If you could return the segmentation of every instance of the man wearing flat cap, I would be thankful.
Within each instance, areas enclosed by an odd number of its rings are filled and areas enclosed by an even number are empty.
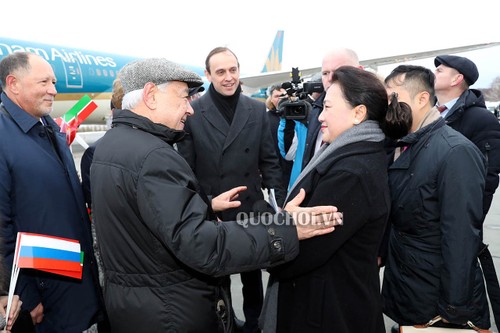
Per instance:
[[[500,162],[500,124],[494,115],[487,110],[484,98],[480,90],[468,88],[477,81],[479,74],[477,67],[469,58],[451,55],[443,55],[435,58],[434,62],[436,67],[435,91],[438,103],[438,107],[447,124],[464,135],[480,149],[486,159],[488,168],[483,198],[483,222],[490,207],[494,193],[499,184]]]
[[[197,74],[165,59],[153,58],[133,62],[124,67],[119,74],[124,93],[121,110],[115,110],[112,127],[103,137],[95,150],[91,171],[93,215],[105,279],[105,301],[112,332],[232,332],[233,323],[229,296],[224,277],[244,269],[254,269],[277,265],[294,258],[298,251],[298,240],[333,231],[333,227],[274,225],[261,222],[260,217],[236,222],[218,223],[211,212],[239,206],[240,202],[232,200],[246,187],[233,188],[210,201],[200,190],[200,186],[188,164],[172,145],[184,136],[183,128],[187,117],[194,113],[190,103],[190,94],[195,94],[203,82]],[[273,218],[282,221],[292,220],[300,214],[305,214],[318,224],[340,219],[333,206],[317,207],[313,210],[297,206],[303,198],[297,197],[293,204],[286,207],[290,213],[278,213]],[[330,213],[320,218],[312,213]]]

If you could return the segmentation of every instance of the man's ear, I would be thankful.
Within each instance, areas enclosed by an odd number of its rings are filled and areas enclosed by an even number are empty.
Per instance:
[[[427,91],[423,91],[418,94],[417,99],[418,105],[421,107],[430,103],[430,95]]]
[[[158,89],[158,87],[154,84],[150,82],[148,82],[144,87],[142,97],[145,104],[149,109],[156,109],[156,98],[155,96]]]
[[[8,90],[7,89],[14,94],[18,94],[20,89],[19,80],[13,75],[8,75],[6,78],[6,89],[4,90]]]
[[[456,86],[461,85],[465,78],[464,78],[463,74],[459,73],[457,75],[456,74],[452,80],[452,86]]]
[[[210,73],[209,71],[205,69],[204,72],[205,76],[209,82],[212,82]]]

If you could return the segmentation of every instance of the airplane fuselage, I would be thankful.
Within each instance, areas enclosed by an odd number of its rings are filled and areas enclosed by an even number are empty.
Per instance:
[[[85,120],[84,124],[104,124],[107,117],[111,114],[110,103],[112,88],[112,84],[121,68],[128,63],[139,58],[95,51],[85,50],[18,40],[0,37],[0,59],[12,53],[25,51],[37,54],[47,60],[53,68],[57,79],[56,88],[58,93],[55,99],[54,109],[51,115],[55,118],[60,116],[70,109],[85,94],[89,95],[93,101],[97,103],[98,108]],[[203,77],[203,68],[189,67]]]

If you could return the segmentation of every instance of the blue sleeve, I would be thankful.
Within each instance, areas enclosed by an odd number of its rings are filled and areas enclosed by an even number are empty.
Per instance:
[[[286,123],[286,119],[285,118],[281,118],[280,121],[278,128],[278,134],[277,132],[278,138],[278,146],[280,153],[283,158],[285,158],[286,154],[284,138],[284,132]]]
[[[298,144],[296,153],[294,161],[292,168],[288,189],[290,189],[301,172],[302,170],[302,163],[303,159],[307,135],[307,126],[299,121],[295,121],[295,131],[297,136]]]

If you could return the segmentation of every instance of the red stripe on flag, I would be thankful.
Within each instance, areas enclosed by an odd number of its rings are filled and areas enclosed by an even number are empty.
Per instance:
[[[69,126],[73,128],[75,128],[79,126],[97,107],[97,104],[93,101],[90,102],[80,111],[74,119],[69,122]]]
[[[19,261],[18,266],[21,268],[46,269],[61,271],[70,271],[77,272],[82,270],[82,266],[79,262],[75,262],[63,260],[51,259],[42,258],[24,257],[19,257]]]
[[[68,271],[64,271],[48,269],[40,269],[40,271],[43,271],[55,274],[71,277],[71,278],[82,279],[82,270],[78,271],[80,272]]]

